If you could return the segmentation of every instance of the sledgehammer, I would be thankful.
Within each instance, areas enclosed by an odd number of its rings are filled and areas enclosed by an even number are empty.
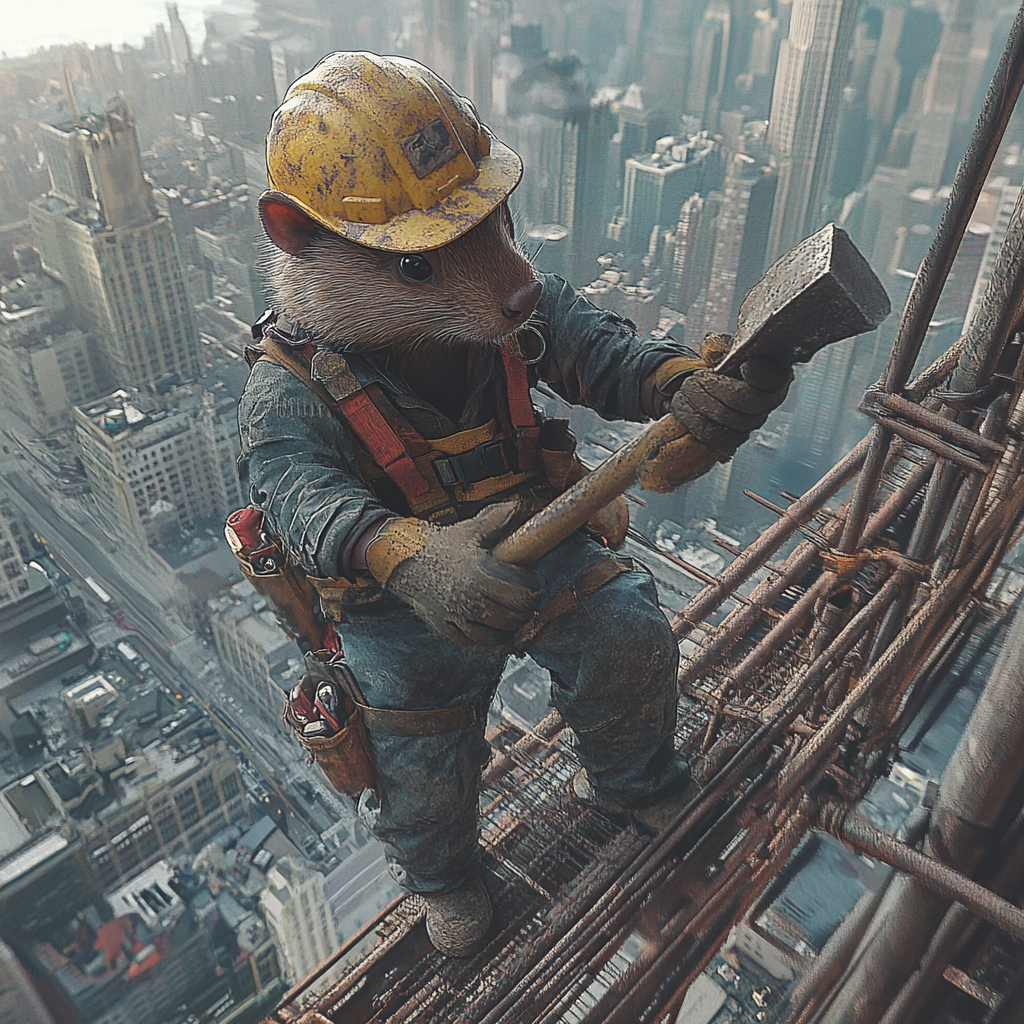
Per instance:
[[[736,373],[741,364],[752,357],[764,357],[784,366],[807,361],[822,347],[876,329],[890,313],[890,302],[880,282],[844,230],[830,223],[778,259],[742,301],[731,349],[714,369],[720,373]],[[640,467],[668,443],[682,437],[687,431],[670,413],[650,425],[625,446],[496,546],[493,554],[506,563],[526,565],[537,560],[636,482]]]

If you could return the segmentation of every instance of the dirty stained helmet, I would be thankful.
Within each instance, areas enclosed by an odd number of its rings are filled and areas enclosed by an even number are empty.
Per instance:
[[[468,231],[507,198],[521,179],[522,163],[514,151],[497,140],[479,120],[473,105],[427,68],[408,58],[360,52],[334,52],[291,85],[273,117],[267,140],[268,177],[271,189],[284,194],[318,223],[346,238],[375,249],[405,252],[424,251],[442,246]]]

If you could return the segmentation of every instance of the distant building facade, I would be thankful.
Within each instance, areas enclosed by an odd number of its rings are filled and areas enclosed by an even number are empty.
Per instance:
[[[73,407],[99,394],[95,371],[97,361],[92,338],[75,325],[68,313],[67,292],[58,281],[42,272],[29,271],[0,289],[0,372],[5,382],[5,401],[31,430],[43,436],[68,425]]]
[[[275,726],[280,725],[283,702],[282,675],[289,671],[289,662],[299,663],[300,653],[294,642],[288,638],[278,625],[273,614],[247,580],[229,589],[227,596],[211,600],[209,618],[215,646],[222,665],[232,679],[252,701],[264,721]]]
[[[719,175],[716,144],[703,133],[685,140],[670,135],[656,141],[654,153],[626,159],[621,214],[609,225],[608,238],[629,252],[643,252],[648,249],[652,232],[656,225],[668,230],[677,223],[681,207],[685,199],[695,193],[704,193]]]
[[[288,858],[281,858],[267,874],[269,886],[260,897],[266,921],[277,946],[283,972],[293,983],[304,977],[336,949],[338,941],[333,918],[324,890],[324,876]]]
[[[776,72],[767,141],[780,175],[768,246],[768,261],[772,261],[820,226],[819,221],[848,59],[858,8],[857,0],[794,0],[788,37],[781,44]]]
[[[714,247],[704,305],[690,311],[687,321],[687,341],[697,343],[709,332],[728,333],[735,328],[739,306],[748,291],[762,275],[777,181],[775,172],[743,153],[734,156],[730,163],[723,189],[723,196],[715,230]]]
[[[87,855],[103,886],[112,886],[165,857],[185,852],[197,853],[212,836],[229,825],[250,820],[250,812],[235,757],[220,740],[175,764],[153,747],[144,749],[122,776],[128,783],[122,799],[100,814],[82,830]]]
[[[42,124],[40,136],[51,174],[51,193],[30,204],[30,219],[44,268],[66,285],[79,326],[97,337],[109,380],[116,385],[141,384],[170,373],[186,381],[200,377],[199,347],[174,232],[169,219],[156,214],[150,187],[144,178],[134,122],[122,100],[117,100],[104,115],[88,115],[57,126]]]
[[[27,568],[15,532],[15,525],[0,506],[0,608],[14,603],[27,594],[30,588]]]
[[[84,469],[96,495],[120,521],[127,534],[150,543],[168,542],[179,530],[192,529],[205,518],[221,518],[243,503],[234,464],[238,444],[234,424],[234,403],[230,398],[219,400],[196,384],[160,389],[118,391],[86,408],[76,408],[74,414]]]

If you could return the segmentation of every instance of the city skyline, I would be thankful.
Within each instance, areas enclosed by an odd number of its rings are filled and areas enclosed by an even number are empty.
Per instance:
[[[592,303],[627,319],[652,343],[670,336],[697,349],[707,333],[733,332],[741,299],[777,257],[829,221],[847,230],[888,292],[895,314],[876,331],[828,349],[798,371],[788,400],[736,455],[672,494],[629,491],[633,528],[623,553],[650,564],[670,620],[778,516],[744,490],[775,504],[804,492],[882,420],[865,416],[861,400],[882,372],[918,267],[936,236],[956,170],[1010,23],[996,0],[873,4],[866,0],[564,0],[382,0],[370,11],[357,0],[243,0],[208,5],[139,3],[113,36],[107,11],[85,43],[34,49],[43,31],[19,27],[0,66],[0,416],[0,975],[25,1019],[50,1024],[56,1002],[91,1024],[255,1024],[289,987],[365,926],[398,895],[379,848],[281,722],[280,704],[303,676],[303,655],[223,542],[224,517],[252,500],[238,480],[235,408],[253,358],[251,327],[268,303],[256,266],[257,200],[268,184],[263,137],[288,85],[332,47],[402,53],[433,67],[474,102],[484,123],[524,159],[524,179],[509,201],[518,239],[539,272],[561,274]],[[921,345],[918,372],[971,328],[1024,202],[1024,116],[1012,117]],[[495,752],[528,739],[549,714],[547,673],[527,660],[510,663],[488,723]],[[750,973],[732,988],[787,990],[772,942],[797,964],[812,945],[784,944],[796,912],[775,894],[764,910],[778,934],[742,947]],[[569,418],[584,462],[595,465],[635,435],[636,425],[605,421],[542,387],[531,395],[549,416]],[[896,548],[910,531],[901,519],[876,542]],[[706,730],[709,750],[719,721],[745,713],[723,703]],[[793,608],[794,582],[758,638]],[[1024,566],[1017,547],[1005,554],[1005,583]],[[978,443],[954,465],[971,470],[988,449]],[[45,5],[19,15],[22,26],[55,13]],[[875,594],[874,566],[855,585]]]

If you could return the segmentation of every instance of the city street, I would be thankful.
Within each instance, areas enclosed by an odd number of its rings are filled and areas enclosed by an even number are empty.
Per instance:
[[[0,477],[6,482],[6,490],[59,567],[74,580],[94,619],[114,616],[129,643],[138,647],[158,677],[172,691],[193,696],[256,768],[267,787],[277,795],[288,810],[314,838],[331,826],[346,809],[337,795],[328,790],[315,766],[306,765],[299,747],[269,736],[257,717],[244,709],[244,695],[221,681],[219,669],[203,672],[186,681],[174,665],[173,647],[189,641],[195,664],[195,648],[203,642],[187,632],[174,615],[170,617],[140,589],[138,579],[94,537],[87,533],[88,522],[81,528],[61,516],[40,485],[27,471],[26,461],[5,457],[0,467]],[[87,576],[96,580],[113,598],[107,606],[85,582]],[[303,779],[317,796],[317,802],[306,799],[288,783]],[[43,478],[47,472],[37,463],[27,463]],[[208,650],[209,661],[216,657]]]

